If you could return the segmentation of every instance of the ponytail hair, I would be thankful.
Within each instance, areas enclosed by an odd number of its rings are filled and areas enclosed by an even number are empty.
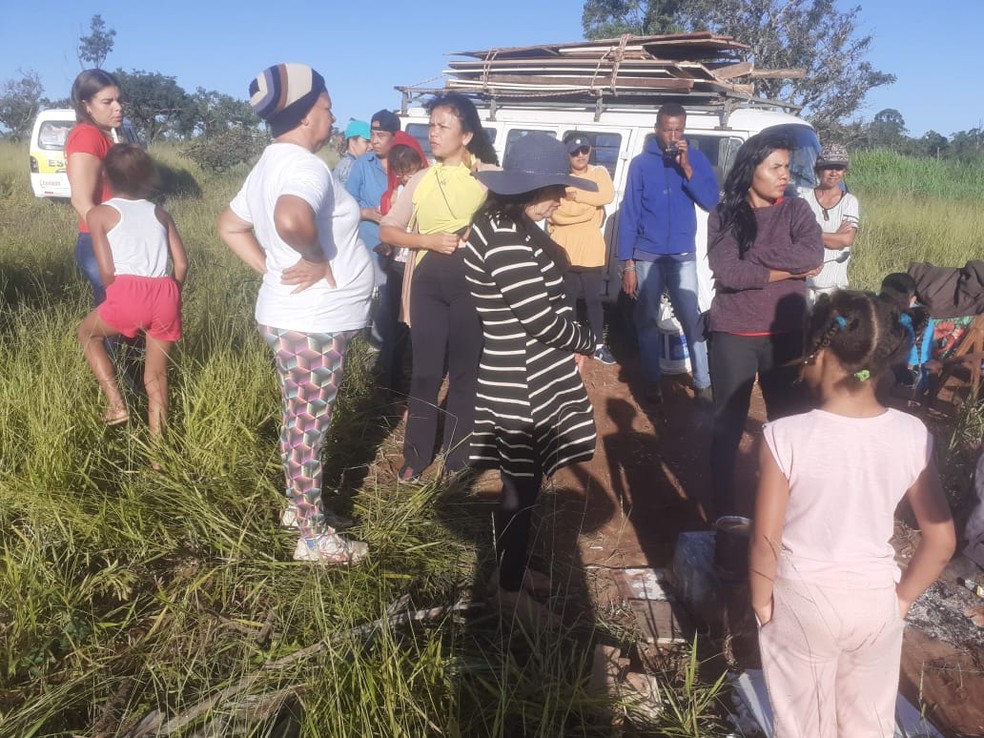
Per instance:
[[[909,351],[910,335],[903,324],[900,311],[897,306],[869,292],[838,290],[830,295],[824,294],[819,297],[809,321],[806,337],[806,354],[809,361],[821,350],[830,350],[848,374],[850,383],[863,383],[888,371],[895,362]]]

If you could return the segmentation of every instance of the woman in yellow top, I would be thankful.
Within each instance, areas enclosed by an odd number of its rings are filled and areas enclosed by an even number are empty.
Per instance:
[[[576,304],[579,297],[584,299],[588,320],[597,342],[593,357],[605,364],[614,364],[615,360],[603,339],[603,314],[601,300],[602,274],[606,259],[606,246],[602,231],[605,214],[604,206],[612,202],[615,194],[611,177],[605,167],[590,165],[591,141],[582,134],[571,134],[565,140],[569,157],[571,174],[594,182],[598,185],[597,193],[569,186],[559,208],[549,219],[548,231],[553,240],[565,250],[571,265],[564,277],[564,287],[568,302],[576,316]]]
[[[463,247],[472,218],[486,199],[486,189],[471,175],[485,164],[496,165],[498,160],[471,101],[461,95],[450,93],[430,101],[429,144],[436,163],[413,176],[380,224],[380,239],[383,243],[417,250],[416,258],[409,259],[407,268],[409,292],[407,320],[410,325],[413,362],[401,481],[415,481],[434,460],[439,408],[438,397],[446,360],[449,378],[443,438],[444,474],[452,476],[467,468],[475,406],[478,366],[483,344],[481,323],[465,276]]]

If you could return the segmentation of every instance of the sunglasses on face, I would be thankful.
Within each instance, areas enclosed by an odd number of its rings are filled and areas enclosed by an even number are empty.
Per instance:
[[[845,171],[847,167],[842,165],[832,165],[830,166],[826,166],[821,168],[821,170],[831,170],[841,172]]]
[[[590,147],[586,146],[577,149],[569,154],[573,157],[576,156],[582,156],[590,154]]]

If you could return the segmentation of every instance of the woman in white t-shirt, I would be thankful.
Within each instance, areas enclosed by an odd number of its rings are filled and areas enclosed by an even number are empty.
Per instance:
[[[322,76],[304,64],[280,64],[264,70],[250,85],[250,105],[269,125],[275,140],[266,150],[219,221],[220,234],[229,248],[263,277],[254,313],[261,333],[274,352],[282,390],[283,420],[280,440],[289,505],[282,519],[301,533],[293,559],[340,566],[354,563],[368,554],[367,545],[340,535],[327,523],[321,500],[322,472],[321,453],[342,376],[345,354],[350,341],[368,324],[373,275],[369,253],[358,238],[359,206],[344,188],[336,187],[326,164],[314,154],[328,141],[334,119]]]
[[[851,252],[860,224],[859,204],[857,199],[843,188],[843,180],[849,165],[849,157],[845,146],[835,144],[822,147],[814,166],[818,181],[817,188],[800,188],[799,194],[809,205],[821,227],[824,247],[824,263],[821,273],[807,280],[811,302],[820,294],[829,293],[836,289],[845,289],[849,286],[848,274]]]

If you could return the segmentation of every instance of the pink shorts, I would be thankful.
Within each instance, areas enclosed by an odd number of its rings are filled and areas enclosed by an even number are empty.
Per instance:
[[[155,278],[130,275],[119,275],[106,289],[106,300],[97,307],[98,315],[102,321],[128,338],[132,338],[142,331],[155,340],[176,341],[182,336],[180,288],[172,277]]]

